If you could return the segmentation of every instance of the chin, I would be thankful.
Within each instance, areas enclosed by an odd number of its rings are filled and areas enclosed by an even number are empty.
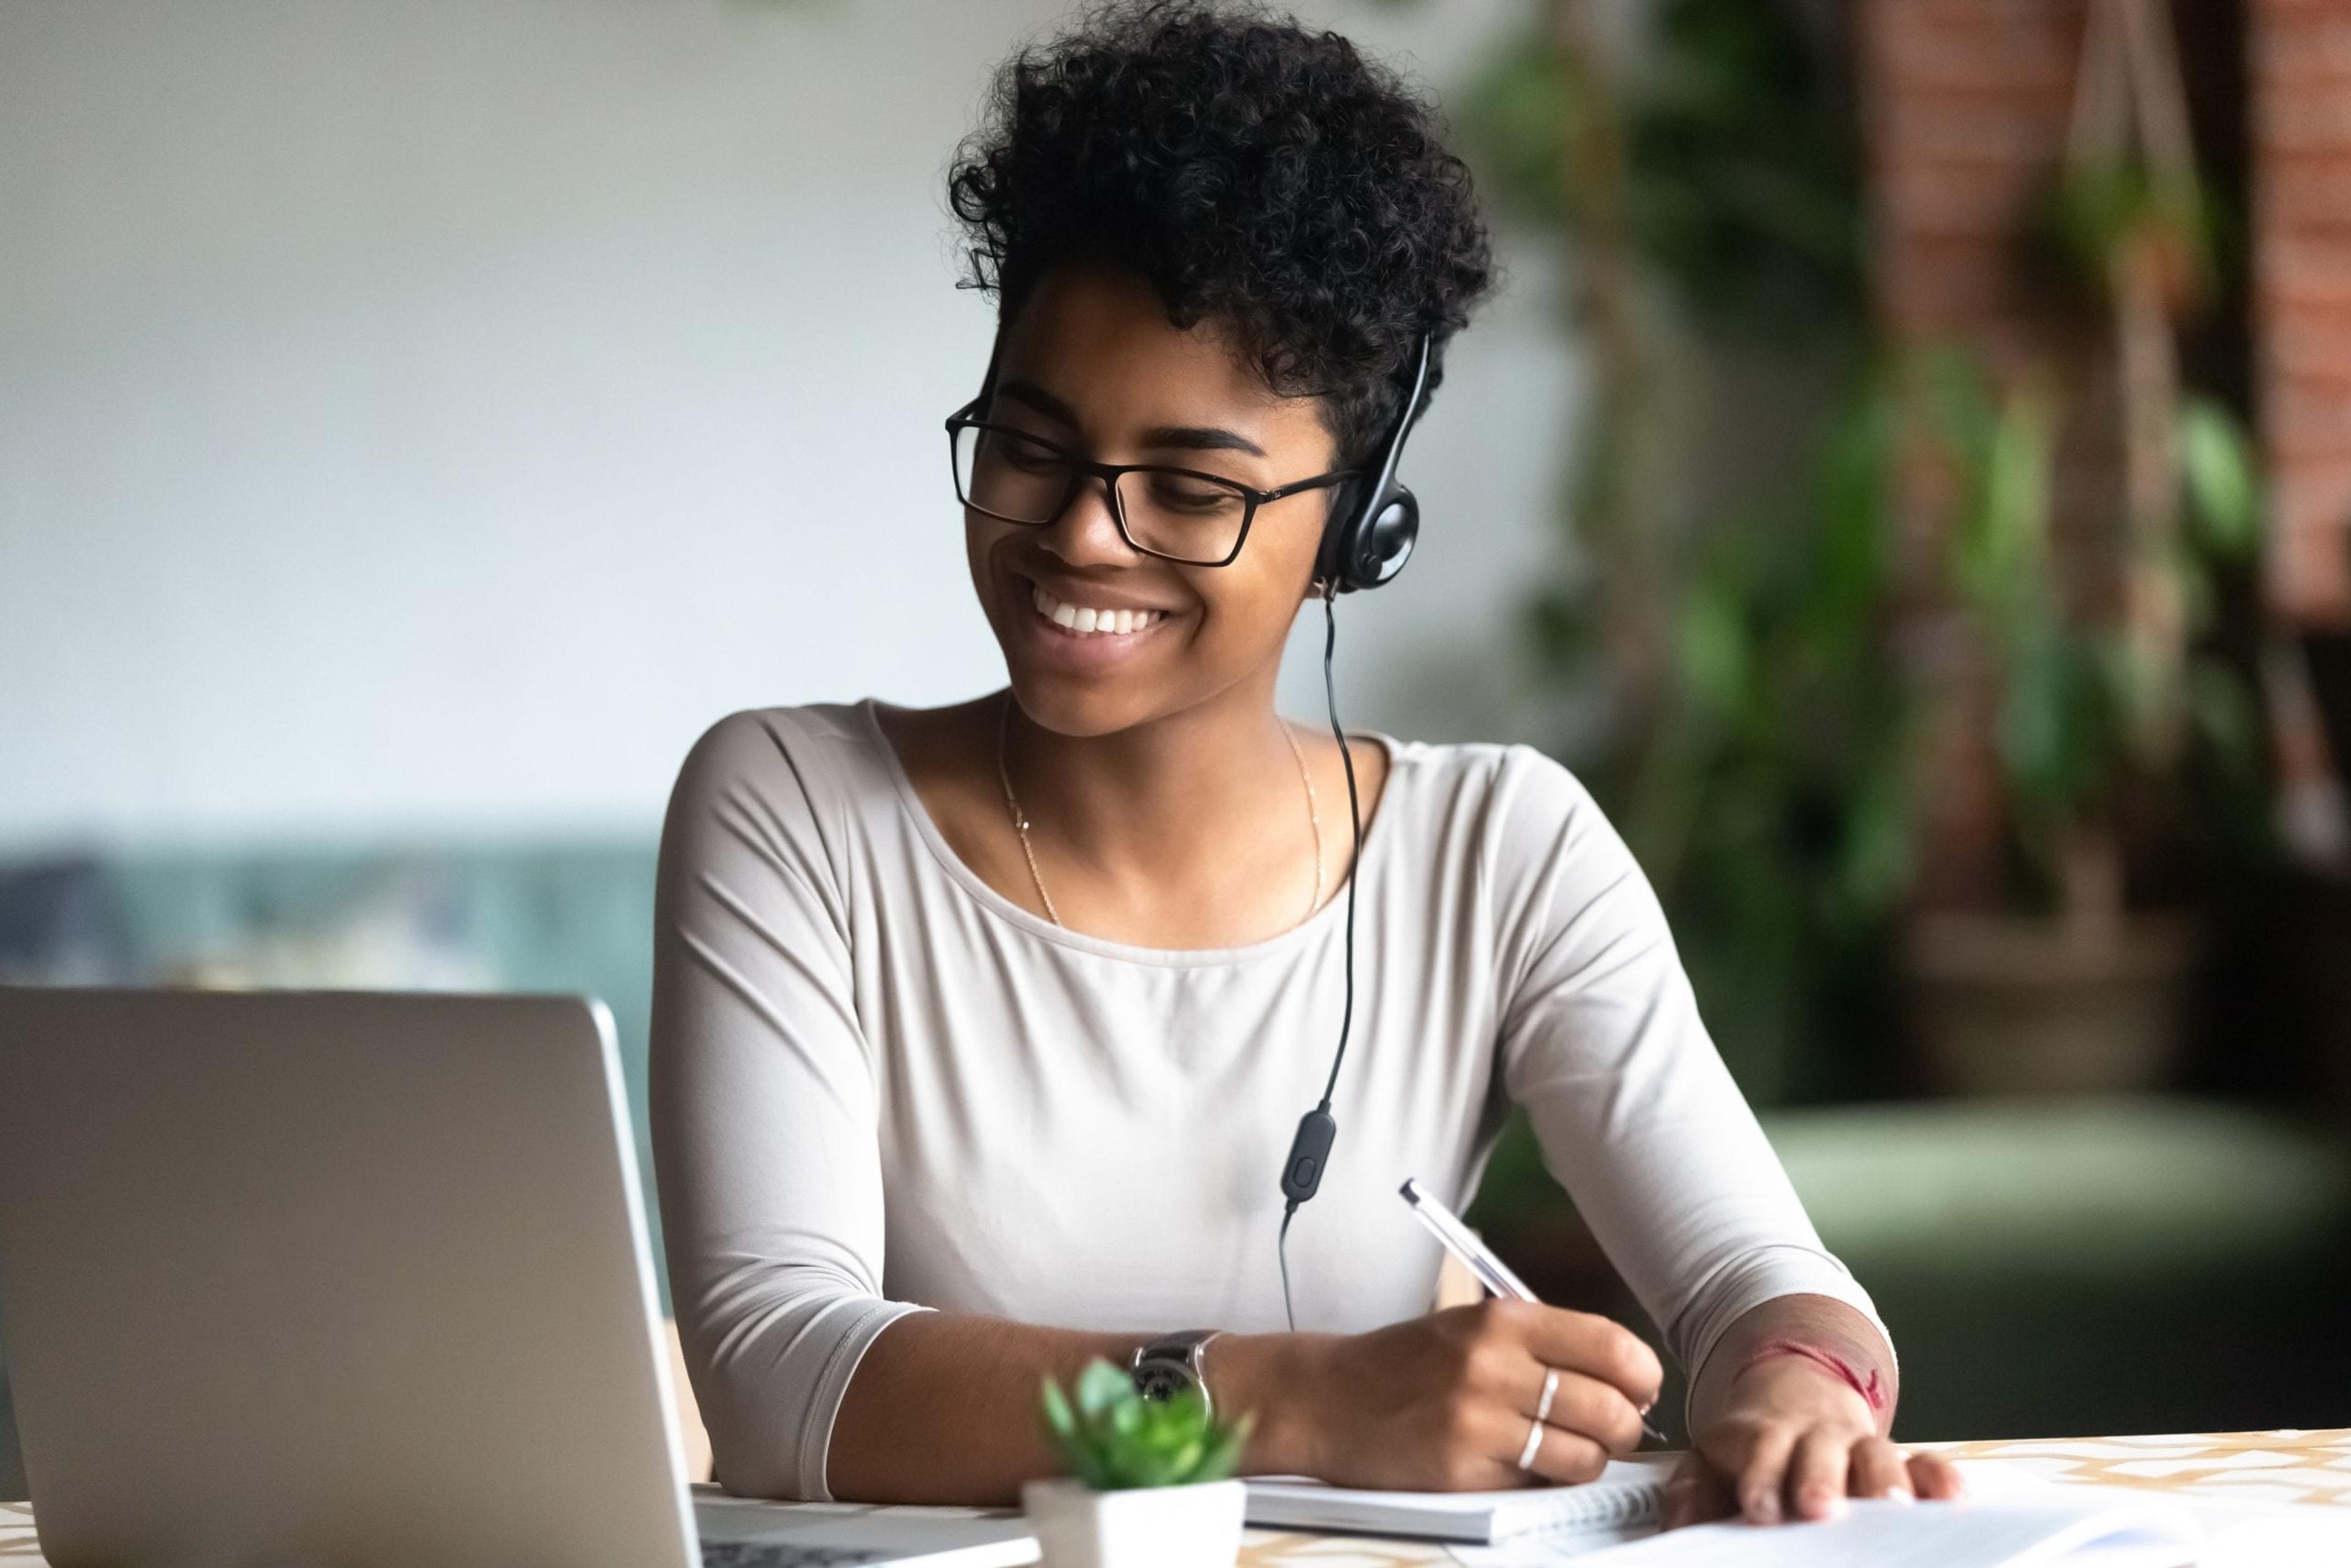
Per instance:
[[[1160,716],[1167,707],[1149,694],[1123,682],[1074,682],[1059,676],[1040,675],[1008,665],[1008,679],[1027,721],[1059,735],[1074,737],[1092,737],[1117,733]]]

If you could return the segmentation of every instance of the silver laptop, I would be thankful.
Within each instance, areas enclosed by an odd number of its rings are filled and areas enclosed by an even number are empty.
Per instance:
[[[697,1511],[686,1485],[611,1022],[601,1004],[573,998],[0,989],[0,1317],[41,1550],[55,1568],[297,1564],[691,1568],[702,1562],[816,1567],[925,1559],[946,1568],[1008,1568],[1038,1555],[1020,1519],[711,1504]]]

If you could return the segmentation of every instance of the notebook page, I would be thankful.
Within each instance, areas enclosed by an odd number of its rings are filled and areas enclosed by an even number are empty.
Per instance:
[[[2161,1500],[2132,1499],[2117,1502],[2110,1496],[2084,1500],[2049,1500],[1904,1503],[1865,1500],[1850,1502],[1843,1515],[1832,1521],[1762,1526],[1730,1521],[1685,1529],[1582,1556],[1593,1568],[2042,1568],[2102,1541],[2126,1542],[2134,1568],[2185,1568],[2195,1561],[2203,1531],[2185,1511]]]
[[[2169,1500],[2195,1519],[2204,1531],[2207,1540],[2197,1560],[2199,1568],[2296,1568],[2351,1564],[2351,1504],[2332,1505],[2256,1503],[2189,1496]],[[2125,1568],[2122,1555],[2101,1546],[2081,1556],[2085,1568]]]

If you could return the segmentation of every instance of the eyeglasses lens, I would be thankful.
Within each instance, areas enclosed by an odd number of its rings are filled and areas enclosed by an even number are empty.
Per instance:
[[[1129,538],[1140,549],[1185,561],[1214,564],[1232,556],[1249,511],[1248,497],[1238,489],[1206,476],[1170,468],[1139,468],[1119,475],[1117,503]],[[998,428],[964,424],[955,432],[955,470],[959,497],[967,505],[1008,521],[1042,525],[1056,517],[1082,476],[1057,448]]]

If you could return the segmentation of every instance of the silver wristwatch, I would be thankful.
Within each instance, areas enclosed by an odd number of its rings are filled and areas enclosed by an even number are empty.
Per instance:
[[[1191,1330],[1160,1335],[1137,1347],[1130,1361],[1130,1372],[1136,1390],[1146,1400],[1165,1400],[1187,1385],[1199,1390],[1206,1409],[1213,1416],[1213,1402],[1204,1377],[1205,1347],[1221,1330]]]

